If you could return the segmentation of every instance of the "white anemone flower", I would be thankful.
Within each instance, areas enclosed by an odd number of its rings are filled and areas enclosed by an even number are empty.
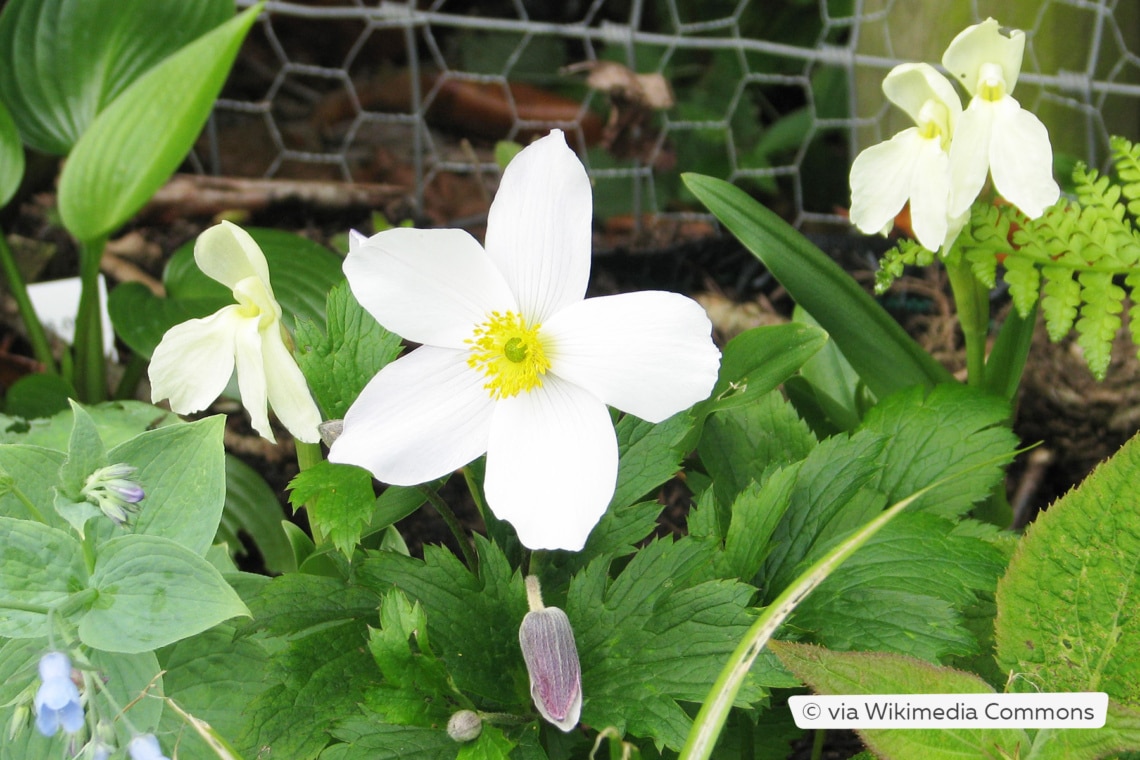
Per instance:
[[[255,431],[270,441],[275,441],[268,417],[268,405],[297,440],[311,444],[320,440],[317,428],[322,418],[286,342],[280,307],[274,297],[264,254],[248,232],[231,223],[223,222],[202,232],[195,244],[194,258],[202,272],[231,289],[237,304],[224,307],[209,317],[189,320],[167,331],[152,356],[149,371],[153,402],[169,399],[171,409],[182,415],[206,409],[224,390],[236,368],[239,392]]]
[[[1025,43],[1025,33],[1017,29],[1004,33],[996,20],[990,18],[963,31],[951,42],[942,59],[943,65],[963,86],[972,97],[958,124],[950,154],[953,189],[950,211],[952,215],[968,210],[985,184],[987,173],[991,175],[996,191],[1030,218],[1036,218],[1059,198],[1059,188],[1052,175],[1052,151],[1047,129],[1033,114],[1024,110],[1012,95],[1020,72]]]
[[[897,215],[909,199],[911,224],[914,235],[925,248],[936,251],[952,243],[966,220],[961,214],[951,214],[949,209],[951,194],[950,147],[962,109],[959,98],[952,84],[928,64],[901,64],[890,71],[882,85],[886,97],[909,115],[916,125],[900,132],[889,140],[864,150],[853,163],[850,174],[852,197],[850,216],[853,223],[866,234],[888,233]]]
[[[395,228],[368,238],[355,234],[343,268],[355,297],[384,327],[421,346],[379,371],[345,415],[343,432],[330,449],[329,460],[361,466],[385,483],[411,486],[444,476],[486,453],[485,496],[494,515],[513,524],[523,544],[534,549],[580,550],[614,494],[618,460],[617,441],[607,405],[656,423],[707,397],[715,382],[720,361],[707,316],[696,302],[679,294],[653,291],[584,299],[591,261],[592,190],[584,168],[556,129],[520,152],[507,167],[488,217],[485,248],[464,230]]]

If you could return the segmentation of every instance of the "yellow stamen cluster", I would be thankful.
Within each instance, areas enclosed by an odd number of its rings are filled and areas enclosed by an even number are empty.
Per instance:
[[[468,359],[468,365],[484,374],[488,380],[484,386],[495,399],[507,398],[542,385],[542,377],[550,367],[539,334],[540,325],[527,326],[522,317],[514,312],[492,312],[489,318],[474,329],[473,337],[464,342],[471,344],[471,354]]]

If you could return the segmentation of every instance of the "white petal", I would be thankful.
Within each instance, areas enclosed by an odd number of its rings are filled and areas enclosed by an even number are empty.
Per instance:
[[[245,230],[229,222],[223,221],[200,234],[195,244],[194,253],[195,260],[200,269],[211,278],[233,289],[237,283],[248,277],[256,277],[261,280],[272,298],[267,261],[259,246]]]
[[[483,386],[485,379],[466,364],[467,352],[423,346],[386,366],[365,387],[346,415],[343,432],[330,448],[329,461],[358,465],[370,471],[378,480],[395,485],[415,485],[441,477],[465,465],[486,451],[494,403]]]
[[[462,348],[476,325],[484,321],[491,311],[517,310],[516,303],[507,284],[490,259],[471,235],[460,229],[431,229],[392,228],[352,245],[343,267],[354,296],[384,327],[406,339],[419,343],[451,348]]]
[[[1047,129],[1033,114],[1022,109],[1014,98],[1008,96],[994,104],[993,134],[990,145],[990,168],[996,190],[1007,200],[1031,218],[1037,218],[1048,207],[1054,204],[1059,196],[1059,188],[1053,177],[1052,151]]]
[[[957,217],[966,212],[977,198],[985,184],[989,169],[990,143],[993,127],[994,110],[992,102],[974,97],[960,119],[950,149],[951,194],[949,210],[949,217]]]
[[[562,132],[554,129],[549,135],[524,148],[506,167],[497,193],[489,212],[486,240],[487,251],[507,280],[525,316],[533,322],[542,322],[565,305],[581,300],[585,292],[589,275],[592,240],[592,189],[583,165],[566,143]]]
[[[275,323],[262,333],[262,348],[269,404],[282,423],[298,441],[315,444],[320,438],[317,426],[322,422],[321,415],[311,395],[305,378],[281,337],[279,324]]]
[[[1022,62],[1025,43],[1024,31],[1010,29],[1008,36],[1002,33],[1000,24],[991,17],[984,22],[969,27],[954,38],[943,55],[942,62],[947,71],[962,84],[971,96],[976,95],[982,66],[987,63],[996,64],[1001,67],[1007,94],[1012,92],[1016,85]]]
[[[262,350],[262,339],[257,320],[247,319],[240,324],[234,334],[235,354],[238,386],[242,404],[250,416],[252,428],[260,435],[271,442],[276,442],[268,417],[268,397],[266,367]]]
[[[915,236],[924,247],[936,252],[947,242],[948,224],[948,207],[950,199],[950,180],[949,157],[940,147],[936,140],[924,140],[925,147],[916,154],[910,185],[910,203],[911,225]]]
[[[151,397],[153,402],[169,399],[171,409],[180,414],[190,414],[206,408],[223,392],[234,371],[234,336],[242,322],[251,321],[256,329],[256,319],[249,320],[240,316],[237,306],[228,306],[205,318],[188,320],[168,330],[153,353],[148,370],[151,384]]]
[[[949,124],[945,125],[952,133],[962,109],[960,100],[952,84],[940,73],[929,64],[921,63],[899,64],[889,72],[882,85],[883,92],[890,100],[906,112],[916,124],[920,124],[924,105],[932,100],[943,105],[947,112]]]
[[[584,388],[605,403],[649,421],[658,422],[706,398],[716,382],[721,355],[711,339],[711,323],[701,305],[679,294],[657,291],[646,291],[583,300],[555,314],[540,330],[552,374]]]
[[[488,506],[497,517],[512,523],[522,543],[530,549],[552,549],[581,550],[592,528],[604,513],[614,492],[618,462],[616,436],[606,406],[591,394],[557,378],[548,378],[540,389],[498,402],[490,430],[485,487]]]
[[[922,148],[923,139],[916,128],[907,128],[887,141],[866,149],[858,155],[852,165],[850,176],[852,195],[850,218],[859,230],[866,234],[879,234],[889,231],[895,218],[907,202],[915,156]]]

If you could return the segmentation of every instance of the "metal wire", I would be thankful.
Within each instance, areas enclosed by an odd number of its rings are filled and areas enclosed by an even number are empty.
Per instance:
[[[603,95],[587,94],[577,115],[569,121],[537,122],[522,119],[510,90],[527,47],[537,40],[566,40],[588,60],[621,60],[632,69],[668,75],[677,56],[693,53],[734,56],[735,81],[716,84],[736,88],[723,113],[688,117],[684,102],[657,116],[658,135],[650,153],[587,166],[596,181],[628,183],[624,194],[634,218],[665,213],[671,199],[662,197],[664,175],[700,168],[662,161],[672,143],[701,138],[725,153],[726,180],[776,185],[788,198],[795,223],[844,223],[836,209],[813,207],[804,184],[814,180],[805,164],[810,145],[828,135],[841,136],[848,163],[866,145],[889,136],[892,110],[866,82],[876,80],[903,59],[900,40],[917,0],[819,0],[814,45],[748,37],[742,30],[750,14],[766,14],[770,2],[739,0],[729,13],[714,14],[727,3],[657,0],[651,15],[644,0],[592,0],[575,20],[563,22],[533,19],[524,0],[483,3],[501,15],[477,15],[470,1],[435,0],[423,9],[416,2],[331,0],[316,4],[270,0],[260,19],[261,37],[275,60],[259,73],[270,81],[264,93],[247,98],[220,98],[214,119],[238,115],[261,120],[274,154],[263,175],[283,176],[296,164],[331,167],[345,181],[355,180],[353,156],[378,128],[395,130],[409,147],[417,205],[423,205],[425,187],[443,172],[494,175],[496,165],[473,154],[450,151],[427,115],[447,78],[500,86],[512,112],[508,136],[515,137],[533,128],[561,127],[584,148],[583,119],[606,102]],[[1131,51],[1139,35],[1118,16],[1136,22],[1135,10],[1114,0],[1039,0],[1038,12],[1026,30],[1027,48],[1017,95],[1027,107],[1052,109],[1050,129],[1061,119],[1081,132],[1070,154],[1096,167],[1106,162],[1110,128],[1104,114],[1124,103],[1140,103],[1140,57]],[[768,166],[749,157],[737,110],[764,101],[770,91],[791,93],[808,114],[798,149],[780,152]],[[404,45],[410,90],[406,109],[386,110],[372,107],[359,93],[358,69],[371,38],[390,29],[399,33]],[[285,95],[315,104],[321,93],[306,92],[305,80],[342,92],[351,118],[332,144],[299,147],[289,137],[278,102]],[[300,20],[312,26],[358,22],[360,35],[334,65],[309,64],[302,49],[291,49],[276,31],[283,22]],[[464,71],[447,40],[466,34],[514,35],[519,43],[497,71]],[[1038,36],[1062,12],[1083,18],[1088,34],[1065,43],[1087,52],[1080,70],[1053,66],[1053,57],[1041,53]],[[812,84],[822,69],[837,69],[845,80],[845,113],[821,113]],[[217,123],[206,132],[205,168],[212,173],[233,173],[218,148]],[[983,20],[992,3],[969,0],[970,21]],[[920,58],[936,64],[943,47],[926,50]],[[435,85],[425,87],[427,71],[442,75]],[[774,105],[768,126],[782,115]],[[945,30],[942,46],[958,30]]]

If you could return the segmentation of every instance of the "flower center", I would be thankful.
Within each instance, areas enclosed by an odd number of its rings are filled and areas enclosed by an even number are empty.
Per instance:
[[[539,333],[540,325],[527,326],[521,316],[513,312],[492,312],[488,319],[475,328],[472,338],[465,341],[471,348],[468,365],[484,374],[487,380],[484,386],[495,399],[507,398],[542,385],[542,377],[550,366]]]
[[[932,98],[925,101],[918,115],[918,121],[919,135],[925,139],[939,139],[944,149],[948,149],[950,137],[950,117],[949,110],[944,103]]]
[[[976,95],[988,101],[995,102],[1003,98],[1006,94],[1006,86],[1003,69],[1000,65],[993,63],[985,63],[979,69],[979,82]]]

